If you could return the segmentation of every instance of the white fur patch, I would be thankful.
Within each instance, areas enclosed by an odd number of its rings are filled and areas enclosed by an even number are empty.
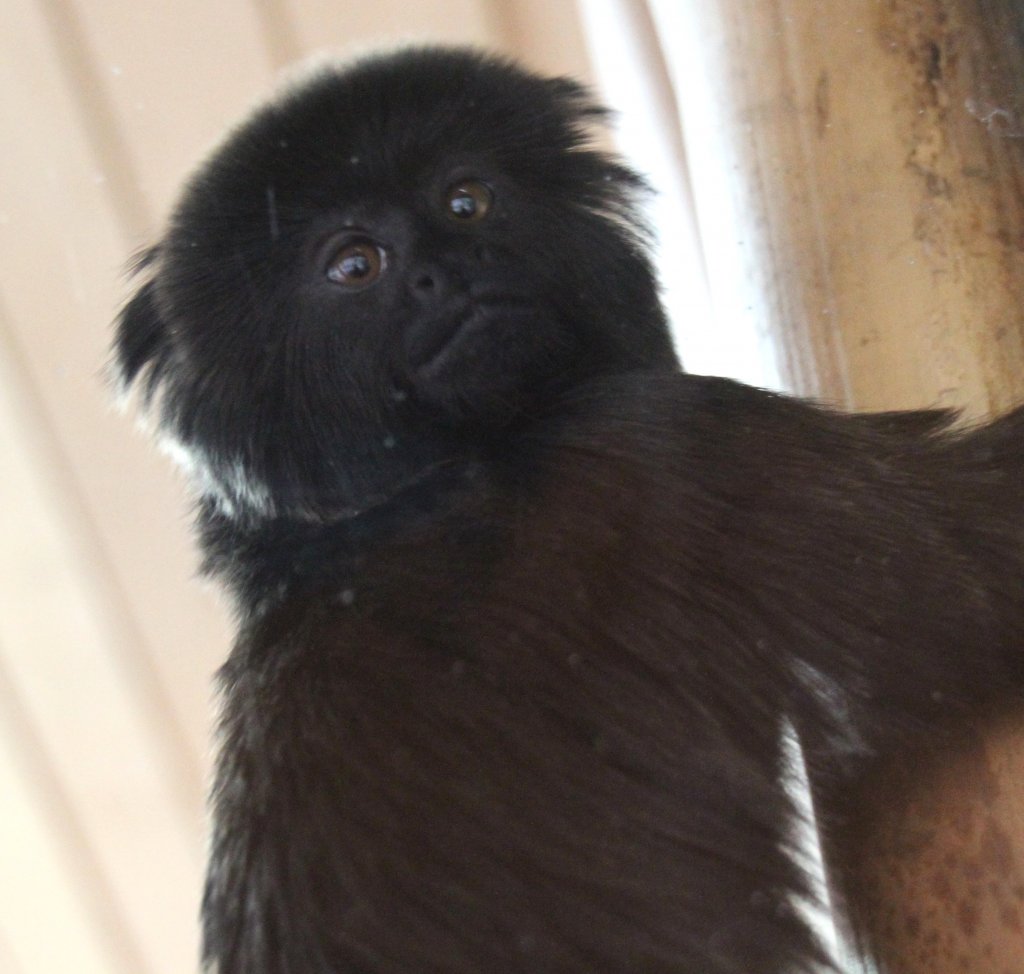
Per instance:
[[[797,897],[793,903],[795,911],[805,919],[824,950],[832,966],[822,970],[819,974],[880,974],[875,964],[856,949],[845,922],[832,897],[821,841],[821,837],[814,809],[806,763],[798,734],[790,721],[786,718],[781,729],[781,737],[784,768],[782,784],[796,811],[791,838],[798,865],[807,877],[810,895]]]
[[[267,486],[248,472],[240,459],[216,462],[201,447],[185,444],[164,431],[157,439],[160,449],[183,470],[193,490],[202,498],[212,500],[222,514],[228,517],[236,517],[243,514],[264,517],[274,517],[277,511],[271,492]]]
[[[801,660],[794,660],[791,665],[793,675],[801,686],[809,693],[829,723],[828,745],[839,755],[870,755],[871,749],[856,728],[852,715],[852,698],[849,692],[833,678],[812,665]]]

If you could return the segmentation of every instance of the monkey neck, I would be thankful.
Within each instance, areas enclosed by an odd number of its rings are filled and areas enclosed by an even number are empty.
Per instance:
[[[494,465],[482,459],[439,462],[408,480],[392,493],[357,509],[345,508],[332,515],[314,518],[299,516],[238,517],[209,502],[202,502],[197,516],[200,545],[204,555],[202,571],[226,585],[242,620],[258,616],[299,592],[315,589],[340,571],[358,574],[376,550],[399,538],[412,545],[417,539],[436,538],[461,531],[467,524],[486,524],[492,516],[497,496]]]
[[[660,374],[640,372],[574,385],[544,409],[491,432],[481,430],[452,445],[450,456],[419,467],[410,465],[393,489],[354,505],[346,501],[331,509],[318,493],[319,510],[299,504],[283,508],[287,513],[231,510],[211,500],[200,503],[198,526],[205,574],[216,577],[229,589],[241,621],[253,619],[292,597],[320,589],[340,577],[365,578],[373,574],[373,564],[393,555],[409,564],[425,556],[434,566],[421,566],[424,574],[436,572],[440,562],[447,560],[447,570],[470,584],[459,565],[483,565],[495,538],[512,529],[518,517],[529,512],[543,481],[570,479],[580,473],[564,453],[607,456],[616,466],[625,441],[647,425],[643,415],[633,424],[627,418],[642,411],[653,386],[676,390],[679,375],[666,371]],[[592,434],[603,418],[616,417],[617,445]]]

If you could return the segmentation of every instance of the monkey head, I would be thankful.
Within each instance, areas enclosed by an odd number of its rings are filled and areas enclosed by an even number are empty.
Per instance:
[[[635,369],[676,367],[634,201],[644,184],[631,170],[589,144],[589,127],[605,114],[574,81],[537,77],[501,60],[459,50],[423,49],[367,59],[347,68],[322,70],[285,90],[233,131],[188,183],[164,237],[138,261],[142,284],[119,318],[114,368],[123,387],[138,384],[166,442],[187,465],[201,494],[230,516],[331,518],[371,507],[438,465],[488,448],[509,428],[550,410],[559,397],[592,377]]]

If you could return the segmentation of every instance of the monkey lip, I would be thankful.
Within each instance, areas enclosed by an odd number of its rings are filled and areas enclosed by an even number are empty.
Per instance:
[[[407,348],[407,359],[410,369],[414,374],[429,378],[442,370],[468,338],[492,326],[497,322],[512,317],[517,317],[529,312],[531,306],[523,300],[507,296],[495,297],[488,296],[486,300],[475,301],[467,310],[432,324],[422,331]]]

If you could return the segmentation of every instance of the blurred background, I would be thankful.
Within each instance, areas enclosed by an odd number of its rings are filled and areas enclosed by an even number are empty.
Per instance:
[[[271,90],[281,71],[313,54],[346,56],[402,42],[472,43],[509,54],[538,70],[581,77],[619,111],[614,140],[658,190],[650,203],[665,291],[685,366],[864,409],[952,403],[980,416],[1021,395],[1019,161],[1018,76],[991,70],[996,26],[984,27],[954,2],[633,0],[182,0],[165,4],[118,0],[5,0],[0,9],[0,761],[0,974],[179,974],[196,968],[205,786],[210,762],[211,678],[230,645],[225,606],[196,576],[187,502],[178,474],[112,405],[102,379],[112,319],[128,292],[123,270],[130,256],[158,235],[178,186],[226,127]],[[985,17],[1017,15],[1013,3],[988,4]]]

